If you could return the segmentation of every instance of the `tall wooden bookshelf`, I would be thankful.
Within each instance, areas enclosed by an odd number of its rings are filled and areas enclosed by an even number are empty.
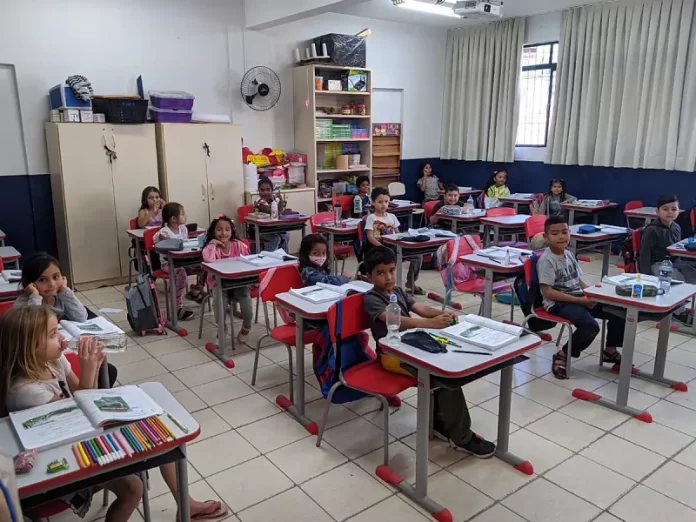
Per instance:
[[[306,184],[316,188],[317,202],[316,210],[322,210],[330,206],[331,197],[322,197],[319,191],[319,183],[324,180],[349,178],[353,180],[360,175],[368,175],[372,184],[372,77],[371,69],[353,68],[330,65],[314,64],[296,67],[293,74],[294,92],[294,113],[295,151],[307,154]],[[350,71],[357,71],[366,74],[366,91],[329,91],[327,80],[338,80]],[[364,137],[317,137],[318,121],[320,126],[337,125],[350,125],[367,131]],[[344,149],[348,147],[353,148],[361,157],[360,163],[367,166],[360,168],[338,169],[332,159],[335,152],[339,147]],[[341,115],[341,107],[350,104],[364,104],[365,114]],[[315,88],[315,77],[323,77],[323,89],[319,90]]]
[[[376,187],[388,187],[389,183],[400,181],[401,141],[401,136],[383,136],[373,136],[372,171],[372,185]]]

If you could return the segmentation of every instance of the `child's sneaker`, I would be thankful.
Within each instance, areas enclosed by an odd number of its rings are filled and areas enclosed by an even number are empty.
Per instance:
[[[482,438],[475,434],[474,434],[469,442],[461,445],[456,443],[451,439],[449,439],[450,446],[457,451],[468,453],[477,458],[483,459],[492,457],[496,450],[495,444]]]
[[[193,318],[194,314],[193,312],[183,307],[179,309],[177,314],[178,320],[184,321],[189,320]]]
[[[237,336],[237,340],[241,343],[246,343],[250,331],[251,330],[242,328],[239,332]]]

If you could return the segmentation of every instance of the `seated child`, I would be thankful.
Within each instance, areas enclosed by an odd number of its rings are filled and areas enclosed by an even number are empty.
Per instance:
[[[396,259],[393,251],[385,247],[374,247],[365,257],[365,268],[374,288],[365,294],[364,305],[374,340],[378,341],[387,335],[386,310],[391,295],[395,294],[401,310],[401,330],[416,328],[430,328],[439,329],[446,328],[454,317],[451,313],[442,311],[414,301],[412,297],[396,286]],[[438,388],[434,391],[435,404],[434,409],[434,431],[436,436],[446,441],[456,450],[469,453],[479,458],[491,457],[495,451],[495,445],[481,438],[471,430],[471,421],[462,389],[462,380],[441,378],[432,378],[431,386]],[[416,369],[388,355],[381,353],[378,347],[382,365],[388,371],[413,375],[417,373]],[[420,317],[411,317],[410,312]]]
[[[370,187],[369,176],[362,175],[357,177],[356,181],[356,185],[358,189],[358,193],[355,198],[360,198],[361,202],[361,207],[365,212],[365,209],[371,205],[370,191]],[[359,215],[355,214],[354,217],[358,218],[362,217],[362,214]]]
[[[565,216],[565,210],[561,205],[561,203],[572,203],[578,199],[567,193],[565,189],[565,181],[562,179],[552,179],[550,183],[548,193],[544,195],[543,199],[539,207],[538,214],[550,216]]]
[[[153,186],[148,186],[143,191],[141,197],[141,206],[137,218],[137,222],[138,228],[153,227],[161,227],[163,223],[162,216],[162,210],[166,202],[161,196],[159,189]]]
[[[439,222],[439,214],[443,213],[443,207],[464,207],[465,203],[460,200],[460,195],[458,186],[453,184],[449,184],[445,186],[445,192],[443,200],[439,201],[434,205],[430,219],[430,224],[435,225]]]
[[[185,225],[186,221],[186,214],[183,205],[173,202],[165,204],[162,213],[164,225],[154,236],[154,242],[157,243],[166,239],[177,239],[186,240],[188,237],[188,231]],[[179,320],[190,320],[194,316],[193,312],[183,307],[183,298],[186,291],[188,282],[186,270],[182,267],[176,268],[172,275],[165,257],[160,255],[162,270],[170,274],[170,284],[175,284],[176,294],[176,307]]]
[[[441,190],[443,186],[438,177],[434,174],[432,166],[430,163],[424,163],[420,169],[420,175],[417,184],[424,197],[424,202],[439,200],[439,190]]]
[[[537,270],[544,308],[552,314],[568,319],[576,327],[572,339],[572,357],[578,357],[593,341],[601,329],[595,318],[607,319],[607,330],[606,347],[602,347],[602,361],[615,364],[621,362],[621,356],[617,349],[623,343],[625,317],[621,317],[621,312],[612,313],[612,308],[595,302],[584,296],[583,290],[588,287],[581,279],[582,271],[574,254],[566,248],[570,241],[569,227],[562,216],[550,216],[545,223],[544,234],[550,246],[544,251],[537,264]],[[552,371],[557,379],[567,379],[566,366],[567,344],[553,356]]]
[[[247,245],[237,238],[234,224],[231,219],[223,214],[219,214],[211,223],[206,236],[206,245],[202,252],[204,262],[213,262],[219,259],[238,257],[242,255],[249,255],[250,251]],[[231,300],[239,303],[243,320],[243,324],[237,338],[242,343],[246,342],[251,327],[253,316],[253,307],[249,287],[231,289],[228,294]],[[215,284],[215,277],[208,272],[207,285],[212,290]],[[220,317],[215,319],[219,321]]]
[[[366,232],[367,242],[363,245],[362,254],[364,257],[372,248],[383,246],[380,240],[381,236],[398,233],[400,224],[395,215],[387,212],[389,206],[390,198],[388,191],[384,188],[378,187],[373,189],[371,196],[372,202],[373,212],[366,217],[364,228]],[[406,289],[414,294],[421,295],[425,294],[424,290],[415,284],[418,278],[422,264],[422,256],[414,256],[405,259],[409,261],[409,268],[407,278]]]
[[[487,183],[484,190],[485,199],[484,200],[484,209],[495,208],[503,206],[503,202],[501,202],[499,198],[508,196],[510,195],[510,191],[506,184],[507,182],[507,172],[503,170],[499,171],[495,171]]]
[[[263,176],[258,183],[258,187],[259,197],[254,204],[254,211],[268,214],[272,214],[272,203],[274,199],[277,201],[279,213],[285,210],[287,202],[280,194],[273,194],[273,185],[269,178]],[[280,248],[286,248],[289,241],[289,234],[266,233],[268,234],[261,234],[260,239],[265,241],[264,250],[269,251],[274,251]]]
[[[332,275],[330,272],[327,255],[328,245],[326,239],[320,234],[310,234],[303,238],[300,246],[299,257],[299,266],[304,286],[312,286],[318,283],[323,283],[337,285],[339,286],[346,283],[350,280],[347,276],[341,275]]]

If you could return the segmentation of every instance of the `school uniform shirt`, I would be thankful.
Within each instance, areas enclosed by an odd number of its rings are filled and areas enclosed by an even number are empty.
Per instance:
[[[378,318],[386,309],[389,304],[390,295],[373,288],[364,295],[364,308],[373,338],[378,341],[387,336],[388,330],[385,322]],[[414,298],[399,287],[394,287],[391,292],[397,296],[397,303],[401,311],[401,317],[410,317],[410,312],[415,304]],[[382,366],[389,371],[396,373],[411,374],[402,369],[400,361],[394,357],[390,355],[382,353],[380,348],[377,346],[377,353],[380,354]]]
[[[386,213],[385,216],[378,217],[373,213],[367,216],[365,224],[365,231],[370,230],[373,232],[375,239],[380,240],[380,237],[384,235],[395,234],[400,224],[400,223],[396,216],[390,213]]]
[[[676,222],[672,222],[668,228],[661,220],[657,219],[645,227],[642,234],[638,260],[638,268],[640,273],[652,275],[651,268],[653,264],[659,263],[670,257],[666,248],[680,241],[681,241],[681,228]]]
[[[560,195],[545,194],[539,209],[539,213],[548,216],[554,216],[563,215],[564,210],[560,203],[572,203],[578,199],[566,193],[562,202]]]
[[[85,322],[88,318],[88,314],[86,308],[79,300],[72,289],[66,287],[64,290],[56,294],[56,301],[54,305],[49,307],[55,313],[59,320],[63,319],[78,322]],[[13,307],[43,306],[43,298],[39,295],[22,293],[14,302]]]
[[[237,240],[231,240],[228,251],[226,252],[218,246],[213,244],[212,242],[205,246],[202,252],[202,257],[205,262],[211,263],[220,259],[234,258],[243,255],[249,255],[250,251],[249,247],[241,241]],[[213,288],[215,281],[215,277],[208,271],[207,280],[208,288]]]
[[[510,190],[506,185],[500,186],[493,185],[487,189],[486,193],[486,197],[495,198],[506,197],[510,195]]]
[[[548,247],[543,253],[537,264],[537,272],[540,285],[547,285],[558,291],[571,296],[582,297],[584,293],[581,286],[581,278],[583,273],[573,253],[568,250],[564,250],[563,256],[556,255]],[[544,297],[543,302],[544,309],[548,310],[557,303]]]
[[[425,201],[431,201],[439,199],[439,179],[436,175],[432,175],[427,177],[424,176],[419,179],[417,183],[420,189],[422,189],[424,185],[424,197]]]
[[[312,263],[311,263],[301,268],[301,275],[303,283],[303,286],[312,286],[318,283],[330,284],[338,286],[342,285],[351,281],[348,277],[341,275],[333,275],[323,270],[319,267]]]
[[[162,214],[162,210],[160,207],[155,214],[151,214],[146,225],[146,227],[161,227],[163,224]]]
[[[9,390],[6,397],[6,405],[8,412],[12,412],[19,411],[49,403],[57,395],[63,398],[69,397],[69,393],[67,385],[67,378],[72,372],[70,364],[63,354],[59,359],[49,366],[52,374],[52,378],[48,380],[32,380],[21,377],[11,382]]]
[[[442,201],[438,201],[434,207],[433,208],[432,213],[433,215],[437,214],[438,211],[445,206],[457,206],[461,208],[463,208],[465,204],[464,202],[460,200],[454,205],[447,205]]]
[[[254,210],[257,211],[262,211],[261,208],[262,204],[265,203],[268,205],[269,209],[274,199],[273,197],[267,198],[258,197],[254,203]]]

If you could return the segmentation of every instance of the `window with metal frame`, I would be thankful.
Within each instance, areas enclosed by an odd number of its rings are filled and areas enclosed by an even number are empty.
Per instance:
[[[519,119],[516,142],[517,147],[546,147],[551,113],[555,92],[555,82],[558,54],[558,42],[551,42],[523,46],[522,69],[520,79],[520,96]]]

